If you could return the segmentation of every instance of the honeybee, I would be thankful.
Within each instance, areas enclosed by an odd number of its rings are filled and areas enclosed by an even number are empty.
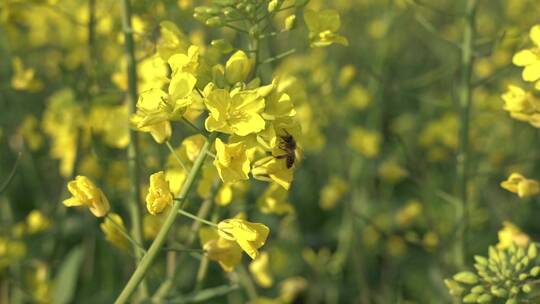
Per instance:
[[[288,169],[292,167],[293,166],[296,159],[296,151],[297,145],[295,140],[293,136],[285,130],[284,129],[285,135],[281,136],[280,137],[280,142],[278,146],[278,147],[285,152],[285,154],[276,156],[277,159],[283,159],[283,157],[286,161],[286,166]]]

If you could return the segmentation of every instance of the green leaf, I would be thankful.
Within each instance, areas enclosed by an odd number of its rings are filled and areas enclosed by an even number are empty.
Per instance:
[[[74,248],[68,253],[57,274],[54,280],[54,287],[52,297],[53,303],[60,304],[68,303],[72,302],[73,297],[75,293],[76,285],[84,254],[82,247],[80,246]]]

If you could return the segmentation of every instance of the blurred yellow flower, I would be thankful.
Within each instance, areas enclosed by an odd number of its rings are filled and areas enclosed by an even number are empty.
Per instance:
[[[249,269],[256,283],[260,286],[264,288],[270,288],[273,284],[273,278],[269,268],[269,254],[266,252],[261,252],[261,254],[254,260],[249,264]]]
[[[309,9],[304,11],[304,18],[309,31],[310,43],[311,47],[324,47],[336,43],[348,46],[348,40],[344,37],[336,33],[339,29],[341,25],[340,17],[337,11],[333,10],[325,10],[317,12]]]
[[[24,139],[26,144],[30,150],[35,151],[41,148],[43,144],[44,138],[43,140],[43,135],[39,131],[39,123],[36,117],[32,115],[27,115],[24,119],[19,127],[19,131],[21,135],[22,135]]]
[[[218,233],[223,238],[232,241],[236,241],[241,248],[254,260],[259,254],[258,249],[264,245],[269,233],[269,228],[263,224],[257,223],[253,223],[237,218],[223,220],[218,223]]]
[[[527,247],[530,241],[530,237],[526,234],[522,232],[520,228],[511,222],[505,221],[503,223],[503,227],[498,233],[499,242],[496,246],[500,249],[507,248],[514,244],[518,246],[523,247]]]
[[[528,122],[535,127],[540,128],[540,114],[538,110],[540,110],[540,101],[536,98],[530,93],[517,86],[513,85],[509,85],[507,91],[501,96],[505,103],[503,107],[504,110],[509,112],[511,117],[518,120]]]
[[[78,175],[73,181],[68,182],[67,187],[69,192],[74,196],[63,201],[63,204],[68,207],[77,206],[87,206],[92,213],[97,217],[103,217],[109,212],[110,208],[109,201],[101,190],[102,189],[97,188],[93,182],[85,176]]]
[[[298,277],[291,277],[284,280],[280,283],[280,290],[279,297],[283,302],[287,303],[291,303],[295,300],[299,293],[300,293],[307,288],[308,284],[307,280],[305,278],[297,276]]]
[[[126,250],[129,249],[129,242],[124,235],[127,231],[127,230],[122,219],[118,214],[114,213],[110,213],[105,219],[103,223],[99,224],[101,229],[105,235],[107,241],[108,241],[115,246],[122,250]],[[121,228],[124,231],[120,231]]]
[[[334,208],[344,195],[348,192],[349,186],[345,180],[338,176],[331,176],[327,184],[321,189],[320,193],[320,197],[319,206],[324,210],[328,210]]]
[[[40,91],[43,87],[43,83],[39,80],[35,78],[35,73],[34,69],[30,68],[25,68],[22,61],[19,57],[15,57],[12,62],[13,71],[13,75],[11,79],[11,87],[16,90],[26,90],[31,92]]]
[[[293,206],[288,202],[287,197],[288,193],[286,189],[275,183],[271,183],[260,198],[257,200],[257,204],[261,212],[267,214],[274,214],[281,215],[294,212]]]
[[[398,210],[395,216],[395,219],[397,223],[401,228],[405,228],[409,226],[413,221],[419,217],[422,213],[423,208],[421,202],[413,199],[406,202],[405,206],[404,206]]]
[[[381,142],[381,137],[379,133],[375,131],[367,130],[360,127],[356,127],[351,130],[349,136],[348,141],[348,145],[353,148],[366,157],[371,158],[376,157],[379,153],[380,146]]]
[[[205,122],[205,126],[208,131],[217,131],[229,134],[236,134],[242,136],[261,131],[265,128],[265,120],[260,116],[265,107],[265,99],[254,90],[242,91],[237,87],[230,92],[223,89],[213,89],[204,100],[204,102],[210,113]]]
[[[27,229],[28,234],[33,234],[41,232],[48,229],[51,226],[51,222],[41,211],[37,210],[33,210],[27,215],[26,219],[26,223]]]
[[[540,184],[535,180],[525,178],[524,176],[518,173],[512,173],[505,181],[501,182],[500,186],[504,189],[517,194],[521,198],[533,196],[540,192]]]
[[[157,44],[157,52],[164,61],[168,61],[171,56],[178,53],[184,53],[188,48],[188,40],[184,33],[172,22],[168,21],[164,21],[160,23],[160,38]]]
[[[398,164],[396,160],[390,159],[381,163],[378,168],[378,175],[384,180],[391,183],[396,183],[404,179],[408,174],[407,170]]]
[[[155,215],[160,213],[168,206],[172,205],[173,197],[168,183],[165,178],[165,175],[163,171],[158,171],[160,172],[155,173],[150,176],[150,184],[147,196],[146,197],[146,203],[147,209],[151,215]]]
[[[540,89],[540,28],[540,24],[532,27],[529,34],[531,40],[535,45],[533,48],[520,51],[514,55],[512,60],[515,65],[522,67],[524,67],[522,75],[523,80],[530,82],[536,82],[536,89]]]
[[[195,46],[196,45],[192,45],[187,49],[187,54],[181,53],[175,54],[170,57],[168,61],[169,66],[171,67],[172,73],[173,79],[177,73],[188,73],[193,75],[197,75],[197,70],[199,66],[199,47]]]

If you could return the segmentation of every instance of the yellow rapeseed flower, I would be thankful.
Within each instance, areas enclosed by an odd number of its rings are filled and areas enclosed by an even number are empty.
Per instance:
[[[122,219],[118,214],[114,213],[110,213],[103,223],[99,224],[101,229],[105,235],[107,241],[114,245],[123,250],[127,250],[129,247],[129,242],[124,235],[124,233],[127,233],[127,230]],[[120,231],[121,228],[124,231]]]
[[[233,183],[237,181],[249,179],[248,174],[250,170],[250,162],[248,159],[244,143],[240,142],[238,143],[224,144],[219,138],[215,140],[216,154],[216,158],[213,163],[216,167],[219,175],[224,183]]]
[[[28,215],[26,218],[27,231],[29,234],[33,234],[41,232],[48,229],[51,225],[51,221],[40,211],[38,210],[32,210]]]
[[[231,272],[236,265],[240,263],[242,255],[242,250],[236,242],[220,237],[214,228],[204,227],[199,230],[199,237],[204,250],[209,259],[218,262],[224,271]]]
[[[514,224],[510,222],[503,222],[503,227],[498,233],[499,242],[496,246],[500,249],[507,248],[514,244],[518,246],[523,247],[527,247],[530,241],[530,237],[526,234],[522,232],[520,228]]]
[[[232,241],[236,241],[241,248],[254,260],[259,254],[258,249],[264,245],[269,233],[269,228],[263,224],[257,223],[252,223],[242,219],[236,218],[224,220],[218,223],[218,233],[223,238]]]
[[[339,29],[341,25],[340,17],[337,11],[333,10],[325,10],[317,12],[312,10],[306,10],[304,13],[304,18],[308,28],[311,47],[323,47],[328,46],[334,43],[338,43],[347,46],[349,41],[344,37],[336,33]]]
[[[173,195],[170,189],[169,184],[165,178],[165,175],[163,171],[158,171],[160,172],[155,173],[150,176],[150,182],[149,191],[146,197],[146,203],[147,209],[151,215],[155,215],[161,213],[164,209],[172,204],[173,199]]]
[[[257,258],[250,263],[249,269],[253,277],[258,285],[264,288],[270,288],[273,284],[273,278],[269,268],[269,254],[266,252],[262,252]]]
[[[232,85],[238,82],[242,82],[246,80],[250,73],[252,64],[248,57],[243,51],[239,50],[232,55],[226,63],[225,68],[225,77],[228,83]]]
[[[205,122],[205,126],[208,131],[217,131],[229,134],[236,134],[242,136],[261,131],[265,128],[265,120],[260,116],[265,107],[265,100],[257,91],[253,90],[241,91],[238,87],[230,92],[223,89],[213,89],[204,100],[204,102],[210,113]]]
[[[523,80],[530,82],[536,82],[536,89],[540,89],[540,24],[532,27],[529,34],[531,41],[536,45],[532,48],[523,50],[515,54],[513,58],[513,63],[518,66],[524,67],[522,75]]]
[[[252,171],[252,174],[254,178],[265,181],[272,181],[276,183],[287,190],[288,190],[293,179],[293,167],[287,169],[286,160],[287,159],[283,158],[279,159],[273,156],[268,156],[256,161],[254,164]]]
[[[501,182],[500,186],[504,189],[517,194],[521,198],[533,196],[540,192],[540,184],[535,180],[525,178],[524,176],[518,173],[512,173],[505,181]]]
[[[348,141],[348,145],[356,150],[366,157],[371,158],[376,157],[379,153],[380,146],[382,138],[378,132],[364,129],[365,128],[357,127],[352,129],[349,135]]]
[[[74,180],[69,182],[67,186],[68,190],[73,196],[63,201],[63,204],[68,207],[77,206],[87,206],[92,213],[97,217],[103,217],[110,211],[110,205],[108,199],[104,194],[90,179],[85,176],[78,175]]]

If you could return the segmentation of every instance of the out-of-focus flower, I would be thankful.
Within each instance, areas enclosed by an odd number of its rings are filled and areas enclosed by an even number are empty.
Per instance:
[[[513,85],[509,85],[507,91],[501,96],[505,103],[503,107],[504,110],[509,112],[511,117],[518,120],[528,122],[535,127],[540,128],[540,101],[536,98],[530,93],[517,86]]]
[[[188,48],[188,40],[184,33],[172,22],[168,21],[164,21],[160,23],[160,38],[157,44],[157,52],[164,61],[168,61],[171,56],[178,53],[184,53]]]
[[[51,221],[40,211],[38,210],[33,210],[27,215],[26,220],[27,231],[29,234],[33,234],[41,232],[48,229],[51,225]]]
[[[67,186],[68,190],[74,196],[63,201],[63,204],[68,207],[77,206],[86,206],[97,217],[103,217],[110,211],[110,205],[108,199],[104,194],[90,179],[85,176],[78,175],[74,180],[69,182]]]
[[[223,238],[232,241],[236,241],[241,248],[254,260],[259,254],[258,249],[264,245],[269,233],[269,228],[263,224],[257,223],[253,223],[237,218],[223,220],[218,223],[218,233]]]
[[[11,87],[16,90],[26,90],[31,92],[40,91],[43,87],[43,83],[39,80],[35,78],[35,73],[34,69],[30,68],[25,68],[22,61],[19,57],[15,57],[12,62],[13,71],[13,75],[11,79]]]
[[[214,228],[204,227],[199,230],[199,237],[204,250],[205,250],[206,254],[210,260],[217,261],[226,272],[231,272],[236,265],[240,263],[242,255],[242,250],[236,242],[220,237]]]
[[[0,236],[0,272],[6,267],[19,260],[26,255],[26,246],[24,242],[14,239],[10,239]]]
[[[540,192],[540,184],[535,180],[525,178],[524,176],[518,173],[512,173],[505,181],[501,182],[500,186],[504,189],[517,194],[521,198],[533,196]]]
[[[334,208],[343,196],[348,192],[349,186],[347,182],[338,176],[332,176],[327,184],[321,189],[319,206],[324,210],[328,210]]]
[[[308,284],[307,280],[302,277],[291,277],[284,280],[280,283],[280,292],[279,297],[283,302],[287,303],[291,303],[295,300],[299,293],[300,293],[307,288]]]
[[[112,244],[120,249],[125,250],[129,249],[129,242],[126,238],[124,234],[127,233],[127,230],[122,219],[118,214],[114,213],[110,213],[107,217],[104,222],[99,225],[101,229],[105,235],[107,241],[108,241]],[[122,231],[119,230],[122,229]]]
[[[24,138],[25,142],[30,150],[35,151],[41,148],[43,144],[44,138],[43,140],[43,135],[39,132],[38,127],[39,129],[39,123],[35,116],[31,115],[27,115],[24,119],[19,127],[19,131],[23,138]]]
[[[269,254],[266,252],[262,252],[257,258],[250,263],[249,268],[250,271],[255,280],[258,285],[264,288],[270,288],[273,284],[273,278],[269,268]]]
[[[147,209],[151,215],[155,215],[160,213],[167,207],[171,205],[173,200],[173,196],[170,189],[169,184],[165,178],[165,175],[163,171],[158,171],[160,172],[155,173],[150,176],[150,182],[149,191],[146,197],[146,203]]]
[[[496,245],[498,249],[502,249],[507,248],[514,244],[521,247],[527,247],[530,241],[530,237],[526,233],[522,232],[520,228],[514,224],[506,221],[507,222],[503,222],[503,227],[498,233],[499,243]]]
[[[282,187],[275,183],[271,183],[260,198],[258,199],[257,204],[261,212],[264,213],[275,214],[280,215],[294,212],[293,206],[289,203],[287,199],[288,191]]]
[[[395,219],[398,225],[403,228],[410,226],[410,224],[422,214],[422,205],[419,201],[415,200],[409,200],[403,207],[398,210],[395,216]]]
[[[381,142],[381,137],[379,133],[375,131],[367,130],[361,127],[357,127],[352,129],[349,135],[348,141],[348,145],[350,146],[366,157],[371,158],[376,157],[379,153],[380,146]]]
[[[391,183],[396,183],[400,181],[404,178],[408,176],[407,170],[402,167],[393,159],[389,159],[380,164],[378,170],[378,175],[384,180]]]
[[[519,66],[524,67],[522,75],[523,80],[530,82],[536,82],[536,89],[540,89],[540,25],[536,25],[531,28],[529,35],[531,40],[535,46],[532,48],[523,50],[515,54],[512,61],[515,65]]]
[[[250,170],[250,163],[248,159],[244,143],[240,142],[238,143],[224,144],[219,138],[215,140],[216,154],[216,158],[213,163],[216,167],[219,175],[224,183],[233,183],[241,180],[245,180],[249,178],[248,174]]]
[[[145,240],[154,240],[157,235],[163,223],[163,217],[159,216],[160,215],[156,216],[149,214],[145,214],[143,218],[143,236]]]
[[[344,37],[336,33],[341,26],[340,17],[337,11],[333,10],[325,10],[317,12],[313,10],[304,10],[304,18],[308,28],[311,47],[324,47],[336,43],[348,46],[348,40]]]
[[[238,87],[230,92],[223,89],[213,89],[204,100],[204,102],[210,113],[205,122],[205,126],[208,131],[217,131],[229,134],[235,134],[243,136],[261,131],[265,128],[265,120],[260,116],[265,107],[265,102],[263,97],[255,90],[241,91]]]

